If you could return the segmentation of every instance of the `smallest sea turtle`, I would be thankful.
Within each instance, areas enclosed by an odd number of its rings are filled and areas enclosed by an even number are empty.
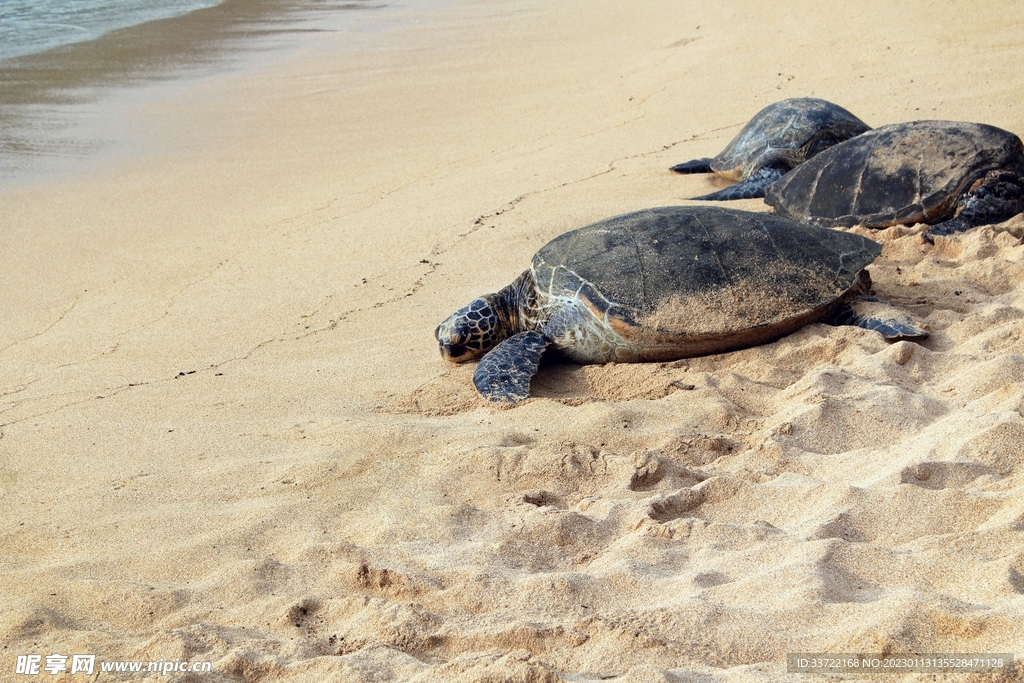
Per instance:
[[[715,173],[725,178],[741,182],[722,190],[694,198],[700,200],[728,200],[764,197],[766,187],[793,168],[827,148],[869,130],[869,126],[845,109],[825,100],[814,98],[793,98],[774,103],[759,111],[715,158],[697,159],[674,166],[671,170],[680,173]]]

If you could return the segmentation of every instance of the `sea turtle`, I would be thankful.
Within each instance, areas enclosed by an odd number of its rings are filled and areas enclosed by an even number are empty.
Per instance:
[[[792,98],[773,103],[758,112],[716,157],[697,159],[674,166],[671,170],[680,173],[716,173],[728,179],[740,182],[722,190],[694,198],[700,200],[727,200],[763,197],[767,186],[795,167],[829,147],[870,130],[869,126],[845,109],[827,101],[815,98]]]
[[[933,225],[928,234],[948,234],[980,225],[1001,222],[1024,210],[1024,146],[1015,134],[984,124],[947,121],[916,121],[883,126],[828,149],[770,186],[764,200],[778,215],[822,227],[862,225],[877,228],[901,224],[925,223]]]
[[[803,225],[768,213],[691,206],[654,208],[607,219],[556,237],[537,252],[530,268],[499,292],[479,297],[441,323],[435,331],[442,357],[456,363],[483,357],[472,379],[481,394],[492,401],[516,402],[525,399],[542,355],[548,347],[579,363],[662,361],[715,353],[767,343],[812,322],[833,320],[877,330],[890,339],[922,339],[928,335],[901,313],[879,302],[857,297],[871,287],[865,267],[881,252],[881,245],[860,235]]]

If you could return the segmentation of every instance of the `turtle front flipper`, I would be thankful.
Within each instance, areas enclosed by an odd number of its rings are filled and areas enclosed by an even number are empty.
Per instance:
[[[682,174],[710,173],[713,172],[711,166],[713,159],[709,158],[701,158],[678,164],[670,168],[671,171]]]
[[[764,198],[767,187],[783,176],[788,169],[777,167],[770,166],[763,167],[746,179],[722,190],[705,195],[691,198],[694,200],[715,201],[722,201],[757,198]]]
[[[995,171],[988,174],[974,185],[959,201],[954,218],[934,226],[927,231],[926,236],[935,235],[948,235],[961,231],[965,231],[981,225],[989,225],[1002,222],[1024,211],[1024,180],[1004,171]]]
[[[516,403],[529,397],[531,379],[537,372],[541,357],[550,343],[548,338],[536,331],[528,331],[516,334],[502,342],[484,356],[474,374],[473,381],[479,393],[490,401]]]
[[[846,300],[833,316],[830,322],[834,325],[851,325],[878,332],[888,341],[924,341],[930,334],[900,310],[873,297],[861,296]]]

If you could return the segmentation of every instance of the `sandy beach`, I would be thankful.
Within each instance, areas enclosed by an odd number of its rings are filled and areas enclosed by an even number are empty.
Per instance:
[[[768,346],[670,363],[545,366],[533,383],[533,398],[512,409],[497,408],[477,396],[472,366],[442,361],[433,328],[458,307],[515,279],[541,245],[564,231],[635,209],[676,204],[725,186],[724,181],[669,173],[672,164],[717,153],[757,110],[785,97],[815,96],[841,104],[872,126],[922,118],[976,120],[1024,135],[1024,4],[985,1],[954,12],[947,3],[866,1],[841,10],[810,3],[587,2],[461,0],[375,31],[311,33],[304,48],[185,83],[119,108],[104,134],[131,138],[131,149],[60,174],[3,187],[0,200],[0,681],[307,681],[715,683],[876,679],[787,672],[787,653],[1024,653],[1024,217],[927,243],[921,226],[857,231],[885,245],[870,273],[878,294],[910,311],[932,334],[926,342],[888,344],[874,331],[814,324]],[[95,654],[97,673],[16,674],[18,656]],[[100,661],[210,662],[208,672],[100,673]],[[886,673],[884,681],[1022,681],[1019,663],[995,674]],[[767,212],[760,199],[730,205]]]

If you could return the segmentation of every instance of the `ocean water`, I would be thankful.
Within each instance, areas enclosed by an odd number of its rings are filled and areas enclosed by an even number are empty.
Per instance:
[[[244,68],[327,36],[351,45],[416,18],[425,10],[447,4],[453,0],[0,0],[0,188],[75,170],[105,154],[138,148],[122,117],[144,93],[225,71]]]
[[[0,60],[46,51],[64,45],[92,40],[110,31],[128,27],[154,20],[179,16],[195,10],[216,5],[217,0],[0,0]]]

